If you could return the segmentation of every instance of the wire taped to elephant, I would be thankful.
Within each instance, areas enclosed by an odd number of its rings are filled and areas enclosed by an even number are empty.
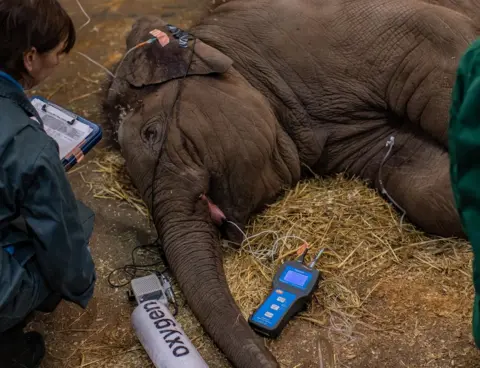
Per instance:
[[[392,136],[387,140],[386,144],[386,147],[389,147],[387,152],[382,161],[379,168],[378,176],[378,180],[381,191],[381,194],[383,194],[388,197],[388,198],[397,208],[402,214],[400,220],[400,221],[399,225],[402,229],[404,217],[406,216],[406,212],[389,194],[385,188],[383,184],[382,177],[382,170],[383,166],[390,155],[394,145],[395,141],[395,140],[394,136]]]

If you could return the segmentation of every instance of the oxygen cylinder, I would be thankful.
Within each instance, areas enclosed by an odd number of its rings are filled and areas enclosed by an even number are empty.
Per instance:
[[[148,300],[138,305],[134,310],[132,314],[132,325],[139,340],[156,368],[177,368],[181,367],[196,368],[208,368],[208,366],[186,335],[183,330],[173,316],[167,306],[156,300]]]

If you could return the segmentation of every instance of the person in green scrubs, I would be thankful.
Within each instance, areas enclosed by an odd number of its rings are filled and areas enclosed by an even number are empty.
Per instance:
[[[0,0],[0,368],[37,368],[45,355],[44,339],[37,331],[23,332],[28,319],[35,311],[52,312],[63,299],[85,308],[92,297],[96,278],[94,265],[89,247],[89,239],[93,231],[94,213],[75,198],[61,161],[56,141],[46,134],[43,123],[24,90],[34,87],[51,75],[59,64],[61,55],[69,52],[75,43],[75,32],[72,20],[56,0]]]
[[[476,39],[465,52],[460,59],[452,95],[452,102],[450,112],[449,137],[449,151],[451,166],[451,182],[457,209],[465,232],[471,244],[473,253],[473,278],[474,294],[472,328],[473,335],[476,346],[480,349],[480,39]]]

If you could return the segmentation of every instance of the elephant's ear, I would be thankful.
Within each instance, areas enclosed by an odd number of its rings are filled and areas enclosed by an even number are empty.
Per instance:
[[[198,39],[188,41],[188,47],[181,47],[179,38],[174,37],[175,32],[161,19],[153,17],[143,17],[135,23],[130,34],[127,39],[127,48],[129,49],[141,43],[154,37],[150,32],[160,31],[160,40],[145,45],[133,50],[130,55],[127,55],[118,72],[118,76],[127,80],[132,86],[139,87],[155,84],[160,84],[173,79],[182,78],[188,70],[188,75],[204,75],[214,73],[225,73],[234,62],[228,56]]]

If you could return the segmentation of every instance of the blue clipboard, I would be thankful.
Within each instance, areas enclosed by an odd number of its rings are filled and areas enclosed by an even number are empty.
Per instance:
[[[30,98],[30,100],[35,107],[41,103],[41,109],[40,114],[53,114],[57,120],[61,120],[65,124],[70,124],[73,122],[78,122],[88,126],[93,130],[83,140],[80,144],[76,146],[73,150],[66,154],[62,160],[65,170],[68,171],[74,166],[81,161],[84,157],[102,138],[103,132],[100,126],[50,101],[43,97],[35,95]]]

